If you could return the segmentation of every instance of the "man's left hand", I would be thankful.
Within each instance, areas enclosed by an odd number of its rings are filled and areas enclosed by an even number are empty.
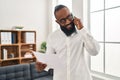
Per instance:
[[[80,19],[76,17],[74,17],[74,23],[79,31],[80,30],[83,28],[83,25]]]

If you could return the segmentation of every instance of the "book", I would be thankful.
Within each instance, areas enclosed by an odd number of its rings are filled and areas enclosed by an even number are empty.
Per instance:
[[[1,44],[5,44],[5,32],[1,32]]]
[[[33,32],[26,32],[25,35],[25,43],[35,43],[35,33]]]
[[[16,43],[16,33],[12,33],[12,42],[13,44]]]
[[[1,44],[11,44],[12,43],[11,32],[1,32]]]
[[[12,33],[10,32],[5,33],[7,34],[7,44],[12,44]]]
[[[7,49],[3,49],[3,60],[6,60],[7,58]]]

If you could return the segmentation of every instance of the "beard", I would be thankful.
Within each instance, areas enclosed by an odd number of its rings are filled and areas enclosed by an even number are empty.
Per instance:
[[[60,26],[61,30],[65,33],[66,36],[70,36],[72,33],[76,32],[75,25],[72,21],[71,23],[65,26]],[[67,28],[69,25],[70,29]]]

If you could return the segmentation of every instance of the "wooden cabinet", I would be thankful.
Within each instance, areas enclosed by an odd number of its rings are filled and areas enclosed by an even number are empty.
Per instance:
[[[0,30],[0,66],[14,65],[17,64],[28,63],[36,61],[36,59],[33,55],[28,52],[29,50],[33,50],[36,51],[36,31],[31,31],[27,30],[25,31],[9,30]]]

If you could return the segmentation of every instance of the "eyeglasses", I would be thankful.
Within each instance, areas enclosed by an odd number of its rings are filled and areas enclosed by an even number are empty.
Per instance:
[[[60,23],[64,25],[66,24],[66,22],[67,18],[70,22],[73,21],[74,18],[72,14],[70,14],[65,18],[63,18],[59,20]]]

